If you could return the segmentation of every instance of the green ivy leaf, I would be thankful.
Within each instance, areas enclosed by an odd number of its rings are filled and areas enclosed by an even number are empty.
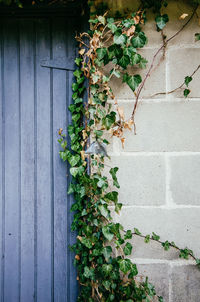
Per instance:
[[[186,76],[185,79],[185,84],[188,88],[189,83],[192,81],[192,77],[190,76]]]
[[[112,251],[112,247],[111,246],[107,246],[103,248],[103,252],[102,252],[106,260],[107,261],[108,261],[111,255]]]
[[[125,274],[129,273],[127,272],[130,271],[131,267],[131,261],[128,259],[120,259],[119,262],[119,267],[121,271]]]
[[[156,24],[159,30],[162,30],[166,25],[166,24],[169,20],[169,18],[167,14],[162,15],[158,16],[155,18]]]
[[[109,213],[111,212],[107,209],[107,205],[99,205],[98,208],[102,216],[104,216],[107,220],[110,216]]]
[[[134,233],[137,235],[141,235],[141,232],[136,228],[134,228]]]
[[[128,242],[127,242],[123,249],[125,255],[128,256],[126,255],[131,255],[132,251],[132,247],[133,248],[131,244]]]
[[[107,48],[98,48],[96,51],[98,59],[101,60],[107,55]]]
[[[120,186],[118,182],[116,174],[119,169],[117,168],[119,167],[113,167],[115,168],[111,168],[109,172],[111,174],[113,181],[113,185],[117,187],[118,188],[120,188]]]
[[[118,193],[119,192],[113,191],[111,192],[110,192],[106,194],[105,194],[104,198],[107,199],[108,199],[116,203],[118,200]]]
[[[147,42],[147,38],[144,33],[145,32],[139,32],[137,36],[134,36],[131,40],[132,46],[135,48],[143,48]]]
[[[102,272],[103,272],[105,276],[109,276],[112,271],[113,267],[111,264],[103,264],[102,267]]]
[[[89,266],[85,266],[84,269],[84,274],[83,274],[85,277],[93,280],[94,278],[94,269],[92,268],[87,267]]]
[[[142,81],[142,79],[140,75],[135,75],[131,76],[126,73],[123,78],[123,81],[127,83],[128,85],[132,90],[134,92],[135,90]]]
[[[200,40],[200,33],[195,33],[195,40],[196,42]]]
[[[78,175],[82,175],[84,171],[85,170],[83,166],[79,166],[81,167],[74,167],[70,168],[70,174],[74,177],[76,177]]]
[[[126,69],[130,62],[130,60],[129,56],[125,55],[124,55],[118,60],[118,64],[123,68]]]
[[[123,205],[122,203],[116,203],[115,206],[115,212],[119,214],[120,211]]]
[[[110,71],[110,75],[114,75],[118,78],[120,78],[121,74],[120,71],[113,69]]]
[[[152,239],[158,241],[160,240],[160,236],[159,236],[153,232],[152,235]]]
[[[77,155],[72,155],[68,157],[68,160],[71,166],[73,167],[77,165],[80,160],[80,155],[76,154]]]
[[[105,238],[109,241],[111,241],[113,239],[114,235],[111,231],[111,229],[109,225],[107,225],[102,228],[102,232]]]
[[[190,93],[191,91],[189,89],[185,89],[184,91],[184,95],[186,99],[187,97]]]
[[[125,44],[127,40],[127,36],[123,34],[122,33],[121,29],[120,29],[116,31],[114,37],[114,43],[118,45],[123,45]]]
[[[106,21],[105,17],[103,16],[98,16],[98,21],[104,25],[105,25]]]
[[[150,235],[146,235],[144,241],[145,243],[149,243],[150,241]]]
[[[170,245],[169,241],[164,241],[166,242],[162,243],[162,245],[164,248],[164,250],[168,251],[170,249]]]
[[[125,235],[124,238],[125,240],[130,239],[132,239],[132,231],[131,230],[127,230]]]

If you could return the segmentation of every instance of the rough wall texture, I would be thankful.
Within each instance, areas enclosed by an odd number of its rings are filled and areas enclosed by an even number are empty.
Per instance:
[[[194,34],[200,30],[196,16],[183,32],[168,45],[164,59],[153,73],[145,86],[136,115],[137,136],[130,132],[126,134],[125,148],[123,150],[118,140],[114,139],[110,152],[113,165],[119,166],[119,179],[121,184],[120,199],[124,206],[120,215],[116,215],[116,220],[121,222],[127,230],[136,227],[145,234],[153,231],[160,234],[162,240],[174,241],[182,248],[187,247],[193,249],[196,255],[200,255],[200,168],[200,73],[196,74],[191,85],[192,92],[188,100],[183,98],[183,90],[169,95],[151,96],[158,92],[165,92],[175,88],[183,82],[186,75],[190,75],[200,62],[200,43],[194,41]],[[173,250],[166,252],[157,244],[152,243],[147,245],[140,239],[135,238],[132,258],[139,264],[140,272],[150,276],[150,280],[154,283],[159,294],[164,296],[166,302],[200,302],[200,273],[192,261],[184,261],[178,258],[177,252]],[[168,12],[170,21],[165,30],[166,35],[170,36],[181,27],[186,20],[179,20],[180,15],[187,13],[191,14],[191,7],[186,4],[190,1],[169,1]],[[112,85],[120,105],[124,106],[127,119],[130,115],[133,107],[134,98],[130,89],[115,80]],[[161,44],[161,35],[155,31],[155,24],[150,17],[150,22],[145,28],[150,43],[142,52],[150,62],[153,55]],[[109,2],[113,8],[132,6],[133,0]]]

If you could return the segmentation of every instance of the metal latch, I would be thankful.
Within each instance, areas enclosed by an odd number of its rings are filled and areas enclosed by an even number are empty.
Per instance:
[[[42,67],[55,69],[71,71],[74,71],[75,69],[74,57],[68,57],[70,58],[65,58],[47,59],[41,60],[40,64]]]

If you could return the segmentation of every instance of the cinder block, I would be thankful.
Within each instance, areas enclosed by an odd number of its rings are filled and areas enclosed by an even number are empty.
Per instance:
[[[144,235],[154,232],[161,236],[161,241],[174,241],[179,247],[183,248],[187,247],[193,250],[197,257],[200,255],[200,241],[198,240],[200,227],[200,208],[180,208],[171,209],[153,208],[127,207],[123,207],[120,214],[115,216],[116,221],[120,221],[123,225],[126,230],[129,229],[133,230],[136,226]]]
[[[171,102],[147,102],[140,102],[136,113],[135,118],[137,133],[135,136],[133,130],[132,132],[127,130],[125,133],[125,149],[120,148],[123,151],[195,151],[200,151],[200,120],[199,116],[200,108],[200,102],[193,101]],[[134,103],[125,103],[121,106],[124,107],[126,119],[130,118]]]
[[[118,179],[120,184],[119,197],[120,202],[127,205],[160,205],[165,203],[165,166],[164,157],[155,155],[151,156],[112,156],[110,165],[119,167],[118,175]]]
[[[199,49],[185,48],[184,49],[170,50],[168,56],[169,72],[167,76],[168,78],[169,87],[169,91],[170,91],[178,87],[183,83],[186,76],[190,76],[197,67],[199,65],[200,59],[200,53]],[[189,85],[189,90],[190,88],[191,92],[189,95],[189,97],[197,98],[200,97],[199,81],[200,77],[200,71],[193,76],[193,80],[192,80]],[[183,93],[183,89],[173,92],[173,96],[177,97],[184,97]]]
[[[172,276],[172,301],[175,302],[199,302],[200,300],[200,271],[196,266],[190,265],[184,265],[182,266],[175,266],[173,267]]]
[[[148,78],[140,96],[140,97],[145,98],[149,98],[154,94],[161,91],[161,92],[165,92],[166,90],[166,84],[165,67],[166,63],[163,59],[162,53],[160,53],[155,62],[154,68],[152,72],[150,77]],[[122,85],[122,80],[113,77],[110,83],[110,84],[117,99],[135,99],[135,96],[133,92],[126,83]],[[131,74],[140,74],[143,80],[151,64],[154,55],[157,50],[157,48],[154,49],[143,49],[138,51],[144,58],[148,60],[147,68],[143,69],[136,67],[132,68],[128,68],[128,73]],[[163,98],[166,96],[159,96],[159,98]]]
[[[174,202],[178,204],[191,205],[200,205],[200,188],[199,184],[200,176],[200,155],[195,155],[191,156],[187,155],[188,156],[170,156],[169,158],[171,175],[170,180],[170,186],[172,198]]]
[[[165,302],[168,302],[169,300],[169,266],[166,264],[159,264],[155,263],[157,264],[139,264],[137,265],[139,274],[142,278],[143,277],[147,276],[150,283],[152,283],[155,287],[156,292],[158,296],[162,296],[163,297]]]
[[[171,248],[170,250],[166,252],[159,242],[151,241],[149,243],[145,243],[144,240],[144,238],[142,238],[136,235],[134,235],[132,239],[129,241],[132,243],[133,247],[133,251],[132,256],[133,254],[134,259],[139,258],[166,260],[173,260],[178,259],[179,252],[175,249]]]
[[[165,11],[169,16],[169,21],[164,29],[164,33],[166,34],[168,38],[172,36],[182,28],[182,27],[188,20],[192,14],[194,10],[194,6],[190,5],[190,1],[185,1],[179,0],[177,1],[171,0],[169,1],[168,2],[168,6],[165,10]],[[189,45],[189,46],[193,45],[197,46],[197,43],[195,42],[195,38],[194,36],[196,32],[199,32],[199,21],[198,16],[200,12],[200,9],[198,9],[192,20],[189,23],[173,40],[172,39],[168,45],[169,46],[176,46]],[[180,19],[180,16],[184,14],[182,13],[188,14],[185,19]]]

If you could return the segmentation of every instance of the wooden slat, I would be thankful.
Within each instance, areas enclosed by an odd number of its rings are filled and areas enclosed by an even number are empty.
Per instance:
[[[51,291],[52,287],[52,271],[51,267],[52,263],[51,252],[52,245],[51,226],[52,220],[51,211],[52,183],[51,179],[52,175],[51,152],[51,137],[50,133],[51,125],[51,107],[50,70],[46,68],[42,68],[40,65],[40,61],[45,57],[50,59],[50,49],[51,45],[50,40],[50,25],[48,20],[42,19],[44,20],[38,20],[37,25],[36,53],[37,91],[37,298],[36,302],[52,301],[52,295]]]
[[[3,295],[4,265],[4,257],[3,259],[4,251],[4,207],[5,203],[4,192],[4,188],[5,176],[4,178],[5,170],[5,158],[4,160],[5,154],[5,146],[4,141],[5,137],[4,130],[4,92],[3,88],[4,86],[3,63],[4,65],[3,58],[3,35],[2,24],[0,21],[0,132],[1,130],[0,139],[0,160],[1,164],[0,175],[0,271],[0,300],[2,300]]]
[[[20,282],[21,286],[21,302],[34,301],[34,54],[34,23],[28,20],[24,21],[20,21],[20,82],[21,114],[21,278]]]
[[[58,138],[58,129],[62,128],[66,130],[66,110],[67,103],[66,86],[66,71],[58,70],[53,70],[53,127],[52,131],[53,139],[53,151],[54,173],[54,201],[53,205],[54,211],[54,226],[52,224],[54,236],[54,302],[66,302],[67,300],[67,248],[67,238],[66,234],[67,226],[67,212],[66,175],[67,171],[65,162],[64,164],[59,157],[59,152],[60,148],[57,140]],[[65,61],[67,60],[66,43],[67,42],[66,37],[67,33],[66,28],[66,23],[65,19],[57,19],[53,21],[52,32],[53,41],[52,39],[53,60],[55,58],[62,57]]]
[[[77,286],[76,276],[77,278],[76,270],[74,266],[74,253],[70,252],[68,247],[68,259],[67,282],[68,286],[67,289],[67,293],[68,301],[76,301],[77,299],[78,285]],[[68,246],[73,244],[76,242],[76,233],[71,231],[71,226],[73,219],[73,214],[75,214],[70,211],[72,205],[74,202],[73,196],[72,195],[68,196],[67,209],[67,222],[68,220],[67,229],[67,244]],[[76,47],[75,34],[76,28],[78,24],[75,19],[68,18],[68,41],[67,45],[68,49],[68,53],[73,53],[75,57],[75,54]],[[68,105],[72,103],[73,102],[72,97],[73,92],[71,87],[74,80],[73,72],[69,72],[68,75],[67,91],[68,97]],[[71,114],[68,109],[68,122],[70,125],[71,121]],[[67,180],[69,184],[71,178],[69,175]]]
[[[20,267],[19,269],[20,261],[19,255],[20,245],[20,230],[19,226],[20,212],[20,141],[20,111],[19,88],[19,55],[18,32],[18,24],[14,21],[9,21],[6,25],[6,32],[4,35],[4,56],[5,104],[5,170],[6,168],[5,175],[5,270],[4,293],[4,302],[18,301],[20,293],[19,289]]]

